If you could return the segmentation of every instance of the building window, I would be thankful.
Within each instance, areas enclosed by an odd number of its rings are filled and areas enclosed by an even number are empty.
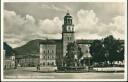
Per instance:
[[[68,27],[69,32],[70,31],[70,27]]]
[[[54,62],[52,62],[52,65],[54,65]]]
[[[70,38],[72,37],[69,37],[69,40],[72,40]]]
[[[68,19],[68,23],[70,24],[70,19]]]
[[[67,40],[67,37],[65,37],[65,40]]]
[[[54,58],[54,56],[51,57]]]
[[[69,40],[69,37],[67,37],[67,40]]]
[[[49,49],[48,52],[49,54]]]
[[[45,66],[45,62],[43,62],[44,67]]]
[[[70,37],[68,37],[68,40],[70,40]]]
[[[72,20],[70,20],[71,22],[72,25]]]
[[[73,28],[72,26],[72,30],[73,32]]]
[[[54,53],[53,49],[52,52],[53,53]]]
[[[48,64],[49,66],[49,61]]]

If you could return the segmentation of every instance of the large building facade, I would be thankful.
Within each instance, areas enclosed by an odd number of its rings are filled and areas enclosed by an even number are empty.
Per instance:
[[[75,37],[75,30],[73,22],[73,17],[69,14],[71,13],[66,13],[66,16],[64,16],[64,24],[62,26],[62,39],[56,39],[52,40],[54,39],[45,40],[40,43],[40,61],[39,59],[41,67],[58,67],[63,66],[63,61],[64,61],[63,59],[67,52],[67,45],[72,42],[77,42],[77,44],[79,44],[82,49],[83,53],[84,53],[84,57],[90,57],[91,55],[89,53],[89,47],[90,41],[84,40],[76,40]]]

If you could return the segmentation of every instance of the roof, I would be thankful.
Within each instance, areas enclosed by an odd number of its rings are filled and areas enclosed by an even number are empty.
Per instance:
[[[71,18],[73,17],[69,14],[71,13],[66,13],[66,16],[63,18]]]
[[[46,39],[48,40],[43,40],[39,43],[42,44],[56,44],[57,42],[61,42],[63,40],[59,39]]]
[[[62,42],[62,39],[46,39],[48,40],[43,40],[39,43],[42,44],[55,44],[59,42]],[[91,44],[94,40],[81,39],[75,41],[79,44]]]
[[[75,41],[79,44],[90,44],[94,41],[93,40],[81,39]]]

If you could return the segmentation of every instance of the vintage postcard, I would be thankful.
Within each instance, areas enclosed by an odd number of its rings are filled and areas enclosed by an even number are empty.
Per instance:
[[[1,77],[2,81],[103,81],[101,80],[108,81],[126,81],[127,79],[127,20],[127,1],[125,0],[2,0],[1,7]]]

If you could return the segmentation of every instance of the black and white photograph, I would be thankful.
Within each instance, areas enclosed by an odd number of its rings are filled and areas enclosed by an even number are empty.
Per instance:
[[[79,2],[65,2],[53,1],[49,2],[17,2],[2,2],[3,7],[2,12],[2,27],[1,34],[2,32],[1,38],[2,36],[1,45],[2,43],[1,50],[1,74],[3,80],[11,81],[16,80],[16,81],[25,80],[33,81],[36,80],[41,81],[46,80],[50,81],[65,80],[79,80],[83,81],[90,80],[118,80],[116,81],[126,80],[127,64],[126,40],[127,40],[126,36],[127,31],[126,22],[126,1],[118,2],[82,2],[79,0]]]

